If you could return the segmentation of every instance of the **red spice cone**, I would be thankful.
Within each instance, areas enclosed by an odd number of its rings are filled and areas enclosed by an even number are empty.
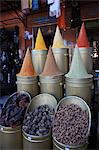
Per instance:
[[[81,27],[79,35],[77,40],[77,44],[79,48],[82,47],[89,48],[90,47],[88,39],[86,32],[86,31],[85,27],[84,22],[83,22]]]

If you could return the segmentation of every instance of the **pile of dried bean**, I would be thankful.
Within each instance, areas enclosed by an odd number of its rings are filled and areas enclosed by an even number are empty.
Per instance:
[[[88,112],[85,110],[84,112],[78,105],[72,104],[67,104],[69,105],[59,106],[59,108],[56,113],[53,121],[53,127],[52,131],[53,137],[55,137],[57,140],[58,141],[63,144],[68,145],[78,145],[86,143],[88,139],[87,135],[88,131],[89,120],[88,117],[89,119]]]
[[[1,113],[0,116],[0,125],[7,127],[15,127],[21,125],[23,121],[25,112],[28,104],[29,104],[30,101],[29,96],[25,95],[27,94],[20,93],[16,93],[16,94],[9,98],[7,102],[3,108]]]
[[[29,112],[27,113],[23,122],[23,130],[28,134],[36,136],[40,136],[48,134],[51,128],[53,115],[54,111],[54,110],[47,105],[42,105],[36,108],[31,112]]]

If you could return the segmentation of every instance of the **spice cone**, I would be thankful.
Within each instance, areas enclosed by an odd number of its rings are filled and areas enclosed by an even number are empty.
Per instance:
[[[19,74],[16,75],[20,76],[35,76],[36,74],[32,63],[32,59],[31,54],[29,50],[29,47],[26,52],[25,57],[23,61],[23,63]]]
[[[84,47],[89,48],[90,47],[88,39],[86,32],[85,26],[83,21],[83,23],[81,27],[80,32],[78,37],[77,42],[78,47]]]
[[[58,26],[57,26],[54,38],[53,43],[53,44],[52,48],[66,48],[64,45],[64,44],[60,31]]]
[[[87,72],[84,65],[81,57],[80,52],[77,45],[76,45],[73,57],[70,69],[69,71],[65,76],[69,78],[92,78],[92,75],[87,73]]]
[[[44,76],[56,76],[62,74],[59,70],[55,61],[55,59],[51,48],[50,46],[47,57],[45,64],[44,69],[41,75]]]
[[[43,37],[41,31],[39,27],[38,31],[36,41],[34,50],[47,50]]]

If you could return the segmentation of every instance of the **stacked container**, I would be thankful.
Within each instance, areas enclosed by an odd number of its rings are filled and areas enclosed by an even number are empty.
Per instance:
[[[81,56],[82,59],[86,69],[88,73],[92,73],[93,69],[92,54],[92,48],[90,47],[86,32],[85,26],[83,22],[78,38],[77,41],[77,45],[78,45]]]
[[[59,142],[54,135],[52,131],[53,141],[53,150],[66,150],[64,149],[69,150],[87,150],[88,142],[88,137],[90,133],[91,121],[91,114],[90,109],[86,102],[81,98],[76,96],[69,96],[67,97],[63,97],[65,98],[61,99],[57,106],[55,110],[55,114],[56,116],[57,110],[58,112],[60,105],[61,107],[63,106],[72,104],[77,105],[83,110],[81,111],[87,111],[88,115],[88,127],[86,135],[86,139],[83,144],[66,144],[68,145],[61,143],[63,142]],[[61,132],[60,130],[61,134],[62,132],[61,137],[59,135],[60,140],[62,137],[64,140],[63,133],[63,132],[65,129],[61,127]],[[55,122],[56,126],[60,124],[59,123],[58,121],[56,122]],[[61,115],[59,117],[62,122],[62,118],[63,119]],[[62,112],[64,111],[60,110],[62,114]],[[68,118],[64,118],[65,120]],[[53,122],[53,125],[54,123],[55,119]],[[84,117],[82,116],[81,116],[82,118]],[[53,117],[55,118],[55,116]]]
[[[16,81],[17,85],[17,91],[21,91],[22,90],[26,91],[31,94],[32,98],[33,97],[38,94],[39,94],[38,78],[36,74],[32,63],[32,59],[31,54],[28,48],[22,65],[22,66],[21,70],[19,74],[17,74],[17,83]]]
[[[63,75],[59,70],[56,64],[54,56],[52,51],[51,48],[50,48],[48,53],[44,68],[43,72],[42,73],[40,76],[40,87],[41,93],[48,93],[53,95],[57,98],[58,102],[63,96],[63,78],[62,74]]]
[[[22,135],[21,124],[20,126],[12,127],[8,127],[1,125],[0,126],[0,150],[14,150],[14,149],[18,150],[22,150]],[[9,102],[11,105],[11,98],[16,97],[19,93],[21,94],[25,94],[29,99],[29,101],[31,101],[31,97],[30,96],[27,92],[23,91],[19,91],[21,92],[16,92],[9,97],[6,103],[3,108],[4,110],[5,108],[5,107]]]
[[[86,70],[81,57],[80,54],[78,47],[76,45],[75,49],[71,65],[70,70],[65,76],[66,90],[66,95],[75,95],[80,97],[84,99],[89,105],[91,104],[92,92],[92,80],[93,82],[92,77],[94,77],[90,74],[88,74]]]
[[[56,63],[59,69],[62,73],[67,73],[69,69],[69,49],[64,46],[64,44],[60,31],[58,26],[57,25],[56,32],[54,38],[53,44],[52,48]]]
[[[38,74],[42,73],[46,59],[47,55],[47,51],[48,52],[43,38],[42,34],[40,29],[39,28],[36,40],[35,47],[32,51],[32,59],[35,70],[37,74]]]
[[[43,150],[45,149],[48,150],[46,149],[51,150],[52,148],[52,142],[51,135],[51,131],[46,135],[42,136],[44,135],[40,136],[36,136],[28,134],[23,130],[23,150],[38,150],[42,149]],[[57,102],[54,96],[53,96],[49,94],[41,94],[39,95],[34,97],[31,102],[27,110],[27,112],[31,112],[31,111],[39,106],[43,105],[47,105],[55,110],[57,103]],[[54,115],[53,113],[52,115]]]

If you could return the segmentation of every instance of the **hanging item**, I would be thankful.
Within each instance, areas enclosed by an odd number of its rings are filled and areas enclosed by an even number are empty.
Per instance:
[[[60,7],[60,0],[54,0],[54,3],[50,5],[49,14],[49,16],[54,17],[52,16],[56,16],[57,19],[61,14]]]
[[[29,0],[21,0],[21,9],[24,14],[29,14]]]
[[[65,30],[66,29],[65,16],[65,6],[62,6],[61,9],[61,16],[57,18],[57,24],[59,27],[60,28]]]
[[[53,1],[55,0],[47,0],[47,4],[49,5],[55,2]]]
[[[32,8],[32,10],[38,10],[39,8],[39,0],[29,0],[30,2],[30,8]]]

